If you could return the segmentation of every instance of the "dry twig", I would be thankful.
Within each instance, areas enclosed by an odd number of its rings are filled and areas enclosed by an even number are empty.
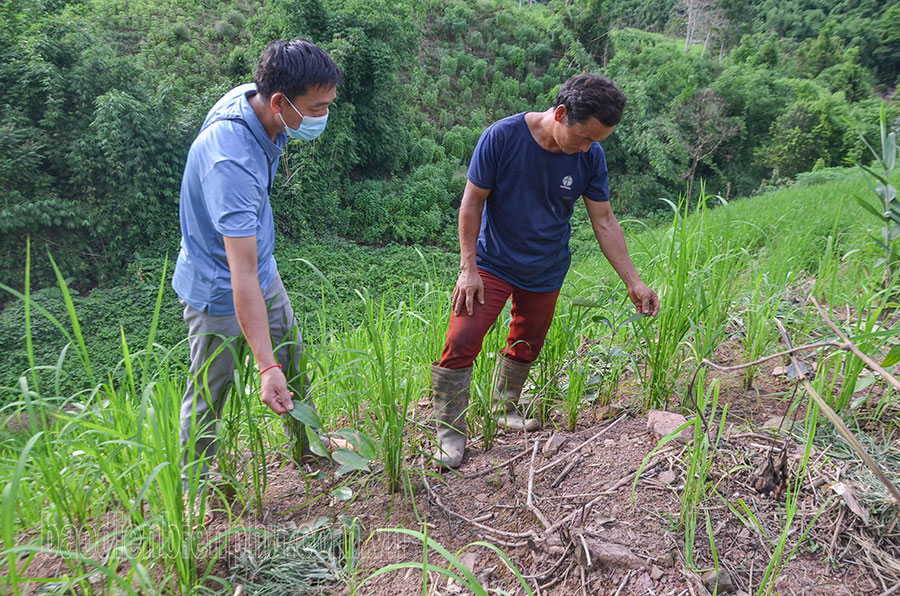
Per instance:
[[[536,440],[532,452],[526,502],[526,507],[533,512],[540,522],[544,525],[545,529],[549,528],[551,525],[550,523],[539,509],[533,502],[533,496],[534,476],[535,472],[534,465],[540,441]]]
[[[534,538],[534,532],[530,531],[522,533],[510,532],[490,527],[458,513],[454,511],[445,505],[433,490],[427,480],[427,474],[423,472],[422,479],[427,491],[434,501],[436,505],[448,514],[488,532],[502,536],[517,538]]]
[[[856,437],[830,406],[814,389],[806,376],[800,369],[796,357],[792,354],[791,359],[795,369],[799,375],[799,380],[803,385],[807,392],[816,403],[820,410],[837,429],[842,436],[853,448],[867,466],[884,485],[900,505],[900,493],[883,471],[880,466],[868,453]],[[775,322],[786,344],[791,348],[791,342],[786,330],[780,320],[776,318]],[[848,340],[847,342],[855,353],[859,350]],[[893,530],[898,518],[895,518],[889,531]],[[813,297],[813,302],[818,306]]]
[[[492,464],[492,466],[485,470],[468,474],[463,476],[463,479],[474,479],[488,474],[495,471],[498,471],[528,455],[527,448],[515,456],[498,464]]]
[[[584,447],[606,433],[622,420],[626,417],[623,414],[602,430],[566,453],[562,455],[548,464],[536,470],[536,473],[541,473],[553,467],[579,451]]]
[[[551,482],[550,487],[553,488],[557,487],[575,466],[580,463],[584,459],[583,455],[579,455],[578,459],[574,459],[568,464],[566,466],[555,479]]]
[[[625,573],[625,575],[620,583],[616,592],[614,596],[619,596],[633,573],[633,570],[630,570]]]

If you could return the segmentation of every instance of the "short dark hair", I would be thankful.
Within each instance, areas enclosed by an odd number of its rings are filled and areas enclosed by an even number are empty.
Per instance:
[[[260,58],[254,75],[257,91],[264,100],[268,100],[274,92],[281,92],[291,99],[306,92],[312,87],[318,86],[330,89],[341,84],[343,80],[340,70],[328,53],[306,39],[298,38],[289,41],[276,40],[268,44]]]
[[[554,108],[565,105],[569,125],[586,122],[590,117],[594,117],[606,126],[615,126],[621,119],[627,100],[626,96],[611,80],[597,74],[586,73],[571,77],[562,85],[555,99]]]

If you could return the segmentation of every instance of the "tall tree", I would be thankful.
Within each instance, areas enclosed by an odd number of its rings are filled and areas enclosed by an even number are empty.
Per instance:
[[[705,38],[708,43],[710,31],[719,21],[717,0],[682,0],[680,10],[685,22],[685,52],[689,51],[690,45],[698,39]]]
[[[690,169],[685,176],[688,180],[688,203],[692,195],[694,181],[699,164],[704,160],[717,153],[722,145],[742,132],[743,123],[740,118],[728,116],[728,107],[723,98],[709,87],[694,94],[681,108],[680,115],[683,130],[685,134],[684,145],[690,159]]]

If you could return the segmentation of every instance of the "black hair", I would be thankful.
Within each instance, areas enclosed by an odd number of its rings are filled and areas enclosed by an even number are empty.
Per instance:
[[[605,126],[615,126],[621,119],[627,100],[625,94],[610,80],[597,74],[586,73],[571,77],[562,85],[555,99],[554,108],[561,105],[565,106],[569,125],[586,122],[590,117],[594,117]]]
[[[289,41],[276,40],[267,45],[260,58],[254,75],[257,91],[266,102],[274,92],[280,92],[292,99],[307,92],[311,87],[319,86],[329,89],[340,85],[343,80],[340,70],[328,53],[306,39],[298,38]]]

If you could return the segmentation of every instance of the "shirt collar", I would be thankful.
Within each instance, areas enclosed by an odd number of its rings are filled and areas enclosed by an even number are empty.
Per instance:
[[[287,140],[287,135],[283,132],[279,132],[276,136],[275,143],[270,139],[263,126],[249,102],[247,94],[256,93],[256,87],[255,83],[250,83],[242,87],[245,87],[240,96],[240,108],[241,116],[249,125],[254,136],[263,148],[268,158],[271,160],[277,159],[283,151]]]

